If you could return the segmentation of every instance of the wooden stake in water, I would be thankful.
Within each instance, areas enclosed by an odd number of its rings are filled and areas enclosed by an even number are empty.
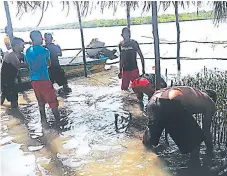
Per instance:
[[[79,3],[77,0],[76,3],[78,17],[80,29],[81,37],[82,50],[83,56],[84,70],[85,77],[87,77],[87,73],[86,60],[85,47],[84,40],[83,29],[81,20],[81,16],[80,12]]]

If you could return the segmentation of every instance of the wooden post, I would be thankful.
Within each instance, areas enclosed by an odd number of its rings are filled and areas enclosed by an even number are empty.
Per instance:
[[[174,2],[175,10],[176,25],[177,33],[177,71],[179,72],[181,70],[180,57],[180,28],[179,21],[178,6],[178,1],[176,1]]]
[[[87,73],[86,60],[85,48],[84,41],[83,29],[81,20],[81,16],[80,11],[79,3],[77,0],[76,3],[78,17],[80,29],[81,37],[82,50],[83,56],[84,69],[85,77],[87,77]]]
[[[13,38],[13,29],[12,25],[10,12],[9,9],[8,1],[4,1],[4,5],[7,21],[7,33],[10,39],[11,42]]]
[[[153,1],[151,2],[152,4],[152,22],[153,32],[154,44],[155,60],[155,67],[156,83],[156,90],[160,89],[161,86],[160,85],[161,76],[160,73],[160,56],[159,41],[158,26],[158,22],[157,17],[158,19],[157,12],[157,1]]]
[[[130,16],[130,1],[126,1],[126,6],[127,20],[127,26],[130,30],[131,21]]]

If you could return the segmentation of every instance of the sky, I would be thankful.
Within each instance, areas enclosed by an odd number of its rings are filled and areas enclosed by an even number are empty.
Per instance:
[[[61,24],[77,22],[77,12],[75,8],[73,7],[70,11],[68,16],[66,16],[67,11],[62,11],[62,5],[58,2],[54,2],[53,5],[55,7],[51,7],[44,13],[44,17],[42,21],[39,26],[42,27],[51,26]],[[37,10],[36,12],[31,12],[23,14],[20,18],[16,16],[17,10],[15,4],[11,4],[11,2],[9,2],[9,6],[10,10],[12,23],[14,28],[35,27],[36,27],[38,23],[41,16],[41,10]],[[114,15],[112,10],[105,10],[103,14],[101,13],[100,9],[97,9],[92,12],[92,14],[86,15],[88,16],[82,18],[82,20],[87,21],[87,20],[104,19],[113,19],[126,18],[126,12],[124,7],[120,7]],[[3,1],[0,1],[0,29],[3,29],[7,24],[6,18]],[[146,12],[142,14],[141,12],[141,8],[131,12],[131,17],[133,17],[150,16],[151,12]],[[162,14],[174,14],[174,9],[175,8],[171,7],[169,9],[164,12],[161,8],[159,11],[159,15]],[[186,10],[185,10],[181,8],[179,10],[180,13],[191,12],[196,12],[196,7],[191,6],[191,7]],[[212,9],[208,6],[203,6],[203,7],[198,10],[210,10]]]

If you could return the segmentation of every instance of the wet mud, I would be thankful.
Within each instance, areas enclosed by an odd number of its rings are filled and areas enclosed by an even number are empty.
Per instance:
[[[206,166],[205,161],[205,149],[204,144],[201,148],[201,162],[203,166],[190,168],[187,163],[188,159],[188,155],[181,155],[172,140],[170,139],[170,146],[166,146],[163,137],[161,140],[161,145],[153,151],[145,148],[142,143],[142,135],[147,123],[147,118],[143,114],[136,98],[132,91],[128,91],[124,92],[120,90],[120,81],[117,77],[117,70],[111,70],[91,75],[87,78],[77,78],[69,80],[69,85],[73,91],[67,95],[59,93],[58,98],[60,105],[61,121],[59,125],[61,129],[59,132],[52,130],[42,132],[38,107],[34,94],[32,90],[27,91],[20,95],[19,102],[20,106],[19,111],[11,110],[7,101],[1,108],[1,131],[0,135],[1,171],[1,176],[50,175],[64,175],[75,176],[79,175],[88,176],[134,176],[149,176],[194,175],[222,176],[227,175],[227,155],[225,145],[215,149],[215,153],[216,157],[211,166]],[[50,126],[54,124],[54,117],[47,106],[47,115]]]

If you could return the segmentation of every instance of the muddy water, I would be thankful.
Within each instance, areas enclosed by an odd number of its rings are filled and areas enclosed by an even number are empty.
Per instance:
[[[123,92],[119,90],[119,82],[114,72],[105,72],[93,75],[88,78],[70,80],[70,86],[73,92],[66,96],[59,95],[61,121],[60,126],[62,134],[56,137],[51,132],[47,136],[49,143],[45,145],[42,141],[38,140],[42,133],[39,116],[38,108],[32,91],[27,92],[20,96],[20,109],[23,114],[9,110],[6,102],[6,107],[2,107],[0,148],[1,158],[1,175],[5,176],[46,175],[62,175],[107,176],[111,175],[122,176],[132,175],[144,176],[153,175],[158,176],[181,175],[192,175],[192,171],[189,171],[186,164],[188,156],[179,154],[177,147],[171,142],[171,147],[166,147],[160,146],[155,152],[145,149],[141,141],[141,135],[146,125],[147,117],[143,117],[134,94],[131,92]],[[200,168],[193,172],[193,175],[212,175],[225,172],[226,152],[222,149],[216,151],[217,157],[211,169]],[[47,108],[48,120],[51,125],[55,121],[51,113]],[[118,115],[117,124],[118,130],[116,130],[115,119],[116,114]],[[204,159],[204,146],[200,157]],[[131,113],[132,120],[130,120],[130,113]]]

